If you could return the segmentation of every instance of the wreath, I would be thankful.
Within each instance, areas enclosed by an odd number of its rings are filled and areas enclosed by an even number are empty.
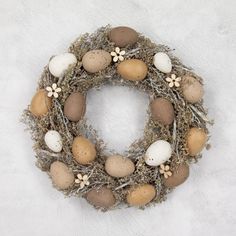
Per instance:
[[[92,205],[97,209],[106,210],[116,208],[120,206],[133,206],[141,208],[162,202],[173,188],[185,182],[189,175],[189,165],[197,161],[201,156],[202,148],[210,146],[207,143],[209,135],[207,124],[213,124],[207,117],[207,113],[203,106],[203,80],[189,68],[182,64],[180,60],[173,55],[171,49],[164,45],[154,43],[148,38],[128,27],[119,27],[113,28],[106,26],[91,34],[86,33],[73,42],[66,53],[54,56],[50,59],[39,80],[37,92],[33,97],[30,105],[23,113],[23,120],[31,132],[37,159],[36,164],[43,171],[47,172],[51,179],[54,186],[68,196],[84,197]],[[112,85],[127,86],[147,93],[150,99],[150,104],[148,112],[148,120],[145,126],[143,137],[135,141],[123,155],[111,151],[109,155],[105,154],[106,145],[97,134],[96,130],[86,121],[86,93],[92,88],[99,88],[105,85]]]

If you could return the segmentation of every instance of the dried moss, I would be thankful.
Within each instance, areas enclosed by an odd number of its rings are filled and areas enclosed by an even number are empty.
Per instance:
[[[117,208],[124,203],[128,187],[134,184],[150,183],[156,186],[158,194],[151,204],[161,202],[166,199],[166,195],[170,190],[163,185],[162,178],[158,171],[158,167],[151,167],[146,165],[143,158],[146,150],[150,144],[159,139],[163,139],[172,143],[173,149],[173,154],[170,160],[170,165],[172,170],[182,162],[188,163],[197,161],[201,156],[189,157],[186,147],[185,136],[190,127],[201,127],[207,131],[207,123],[211,123],[207,118],[207,113],[202,103],[190,104],[185,101],[179,88],[170,88],[165,81],[165,75],[157,70],[153,65],[153,55],[158,52],[165,52],[170,56],[173,66],[173,72],[179,76],[192,75],[202,83],[202,79],[187,67],[181,63],[179,59],[172,55],[171,50],[167,46],[153,43],[146,37],[139,35],[139,40],[135,45],[124,48],[126,52],[125,59],[132,58],[142,59],[148,66],[148,74],[145,80],[139,82],[135,82],[124,80],[117,74],[116,69],[117,64],[113,63],[106,69],[96,74],[89,74],[81,67],[81,61],[84,54],[88,51],[94,49],[103,49],[109,52],[114,51],[114,44],[108,40],[107,34],[111,27],[107,26],[99,29],[94,34],[84,34],[73,42],[69,48],[69,52],[75,53],[79,63],[74,67],[69,68],[64,76],[58,80],[49,73],[48,66],[45,67],[38,84],[38,88],[44,88],[55,82],[62,88],[62,92],[57,100],[54,98],[52,108],[48,114],[41,118],[37,118],[32,115],[28,109],[24,110],[22,121],[27,124],[29,130],[35,143],[34,148],[36,153],[37,165],[41,170],[48,172],[51,164],[54,160],[59,160],[67,164],[75,173],[89,174],[91,184],[80,190],[76,184],[69,189],[63,192],[67,195],[80,196],[84,196],[92,188],[106,185],[112,188],[117,199]],[[136,165],[136,170],[131,176],[123,178],[113,178],[106,173],[104,168],[105,158],[103,141],[98,137],[97,133],[92,127],[88,125],[85,119],[78,122],[71,122],[63,115],[63,105],[66,99],[72,92],[77,91],[82,93],[86,96],[87,91],[92,88],[99,88],[106,84],[115,85],[128,86],[146,92],[151,98],[162,97],[169,99],[172,103],[174,107],[176,117],[173,125],[165,126],[152,120],[148,111],[149,119],[145,127],[143,138],[134,142],[126,153],[129,158],[133,159]],[[96,144],[97,154],[96,160],[91,164],[87,166],[83,166],[77,163],[73,158],[71,151],[71,147],[73,138],[78,135],[82,135],[88,138]],[[46,132],[51,129],[57,130],[62,135],[63,143],[63,151],[60,153],[52,153],[46,146],[43,140]]]

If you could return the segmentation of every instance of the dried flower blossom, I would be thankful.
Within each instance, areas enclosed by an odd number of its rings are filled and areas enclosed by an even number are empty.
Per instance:
[[[123,55],[124,56],[125,55],[125,51],[123,50],[121,51],[119,47],[117,47],[114,49],[116,50],[110,53],[113,58],[113,61],[116,62],[119,60],[119,61],[123,61],[124,59]]]
[[[55,96],[53,97],[58,98],[58,93],[61,92],[61,88],[57,87],[57,84],[55,83],[54,82],[50,88],[50,86],[46,87],[46,89],[48,92],[47,96],[50,97]]]
[[[171,88],[175,86],[175,87],[179,87],[180,85],[179,81],[180,82],[181,81],[181,77],[176,77],[176,75],[175,74],[171,74],[171,77],[167,77],[166,80],[169,84],[169,88],[170,86]]]

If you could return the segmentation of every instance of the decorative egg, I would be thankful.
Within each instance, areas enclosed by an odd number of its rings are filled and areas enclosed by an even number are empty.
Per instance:
[[[164,98],[158,98],[154,100],[150,104],[152,116],[154,120],[158,121],[164,125],[171,125],[174,120],[175,115],[174,110],[172,103],[168,100]]]
[[[162,52],[159,52],[155,54],[153,59],[153,63],[156,68],[160,71],[164,73],[170,73],[172,69],[172,65],[171,60],[167,54]]]
[[[35,116],[38,117],[45,115],[49,110],[51,107],[52,103],[51,98],[50,99],[47,95],[47,93],[44,89],[40,89],[34,96],[32,99],[31,103],[30,108],[31,113]]]
[[[55,56],[50,60],[49,65],[49,69],[50,73],[56,77],[60,77],[63,76],[64,72],[68,69],[70,65],[74,65],[77,63],[77,59],[74,54],[70,53],[65,53]]]
[[[95,145],[89,140],[81,136],[78,136],[73,140],[72,149],[73,156],[78,163],[84,165],[88,164],[95,160],[96,156],[96,152]]]
[[[194,156],[200,153],[205,146],[208,138],[206,133],[204,130],[204,129],[193,127],[195,128],[191,128],[187,133],[187,139],[186,137],[187,142],[187,146],[188,150],[190,156]]]
[[[64,115],[71,121],[77,122],[78,121],[81,119],[85,112],[86,106],[85,102],[85,98],[82,94],[78,92],[73,92],[66,100],[64,106]]]
[[[155,187],[149,184],[140,184],[142,185],[137,185],[130,188],[127,195],[126,199],[128,204],[131,206],[135,206],[140,207],[145,205],[150,202],[154,199],[156,195],[156,191]]]
[[[177,186],[185,182],[189,175],[189,166],[187,164],[183,163],[181,164],[180,164],[176,170],[172,172],[172,176],[170,176],[166,179],[164,179],[164,185],[167,187],[172,188]]]
[[[87,72],[94,73],[98,72],[106,68],[111,63],[112,59],[110,53],[109,53],[104,50],[91,50],[84,55],[82,59],[82,63],[84,68]]]
[[[92,205],[96,207],[103,208],[107,209],[108,208],[112,207],[116,202],[115,196],[114,195],[111,189],[106,187],[100,187],[102,188],[94,189],[90,190],[87,194],[86,197],[87,201]]]
[[[73,185],[74,181],[74,175],[72,171],[63,163],[59,161],[56,161],[52,163],[50,167],[50,175],[52,179],[54,185],[59,189],[63,190],[68,188]]]
[[[147,165],[152,166],[157,166],[162,164],[171,158],[172,150],[170,143],[164,140],[158,140],[150,145],[147,150],[145,156],[145,161]]]
[[[191,103],[195,103],[200,101],[203,97],[204,93],[203,87],[198,80],[191,76],[185,76],[182,78],[181,85],[182,89],[184,98],[189,102]]]
[[[147,65],[142,61],[138,59],[130,59],[122,62],[117,66],[117,71],[121,76],[122,78],[133,81],[139,81],[143,80],[146,76],[148,71]]]
[[[111,176],[120,178],[123,177],[127,176],[133,173],[135,169],[135,166],[133,162],[128,158],[123,157],[119,155],[115,155],[108,157],[105,163],[105,169],[107,173]]]
[[[114,42],[116,46],[120,47],[124,47],[128,45],[132,45],[137,42],[138,38],[138,34],[134,29],[127,27],[123,26],[119,26],[119,27],[114,28],[109,32],[108,36],[110,41]]]
[[[58,131],[52,130],[50,130],[45,134],[44,139],[44,140],[49,149],[50,149],[54,152],[61,152],[63,144],[62,146],[62,140],[61,136]]]

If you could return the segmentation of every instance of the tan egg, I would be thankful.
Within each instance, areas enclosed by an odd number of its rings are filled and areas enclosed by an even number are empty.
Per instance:
[[[89,140],[81,136],[79,136],[75,138],[72,145],[72,150],[73,156],[78,163],[84,165],[88,164],[95,160],[96,156],[96,152],[95,145]]]
[[[47,93],[44,89],[40,89],[34,96],[31,101],[30,110],[30,111],[34,116],[39,117],[44,115],[48,112],[51,107],[52,103],[51,98],[50,99],[47,95]]]
[[[112,207],[116,202],[115,196],[114,195],[111,189],[106,187],[100,187],[102,188],[94,189],[90,190],[87,194],[86,197],[87,201],[92,205],[96,207],[103,208],[107,209],[108,208]]]
[[[91,50],[84,55],[82,59],[82,63],[84,68],[87,72],[94,73],[98,72],[106,68],[111,63],[112,59],[110,53],[107,52],[103,50]]]
[[[193,103],[199,102],[203,97],[204,93],[203,88],[203,86],[198,80],[191,76],[185,76],[182,78],[181,85],[184,97],[188,102]]]
[[[128,192],[126,199],[128,204],[132,206],[143,206],[150,202],[154,199],[156,195],[156,191],[155,187],[149,184],[142,184],[140,185],[132,186]]]
[[[148,71],[147,65],[142,61],[138,59],[129,59],[122,62],[118,65],[117,70],[118,74],[120,74],[122,78],[133,81],[139,81],[143,80],[146,76]]]
[[[115,155],[108,157],[105,163],[105,169],[107,173],[111,176],[120,178],[123,177],[127,176],[133,173],[135,169],[135,166],[133,162],[128,158],[123,157],[119,155]]]
[[[200,153],[205,146],[207,141],[207,135],[204,129],[193,127],[195,128],[191,128],[187,133],[187,139],[186,137],[188,151],[190,156],[194,156]]]
[[[152,116],[154,120],[158,121],[164,125],[171,125],[174,120],[175,115],[174,110],[172,103],[168,100],[164,98],[158,98],[154,100],[150,104]]]
[[[110,41],[114,42],[116,46],[120,47],[124,47],[128,45],[132,45],[137,42],[138,38],[138,34],[137,33],[134,29],[128,27],[122,26],[118,26],[120,27],[116,27],[111,30],[108,35]]]
[[[171,176],[166,179],[164,179],[164,185],[167,187],[172,188],[177,186],[185,182],[189,175],[189,166],[187,164],[183,163],[184,164],[180,164],[176,170],[172,173],[172,176]]]
[[[69,188],[74,182],[74,175],[72,171],[63,163],[59,161],[56,161],[52,163],[50,167],[50,175],[54,184],[58,189],[62,189],[63,190]]]
[[[86,106],[85,98],[82,94],[78,92],[73,92],[66,100],[64,106],[64,115],[71,121],[77,122],[78,121],[81,119],[85,112]]]

